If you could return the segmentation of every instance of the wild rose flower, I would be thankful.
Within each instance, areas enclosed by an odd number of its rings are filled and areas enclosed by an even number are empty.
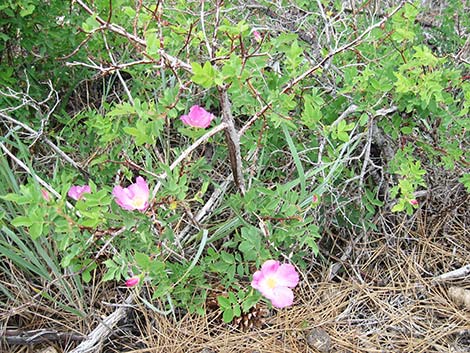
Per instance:
[[[41,189],[41,193],[44,200],[48,202],[50,201],[50,196],[47,190],[45,189]]]
[[[128,287],[128,288],[136,286],[140,281],[140,277],[139,276],[135,276],[126,280],[125,283],[126,287]]]
[[[123,188],[119,186],[114,187],[112,193],[115,198],[116,203],[121,207],[126,210],[132,211],[133,210],[145,211],[149,205],[148,201],[149,197],[149,188],[146,182],[141,176],[136,178],[136,183],[132,184],[127,188]]]
[[[416,199],[412,199],[408,201],[410,202],[409,203],[414,206],[418,205],[418,201]]]
[[[292,305],[294,296],[292,289],[299,283],[299,276],[293,265],[285,264],[280,265],[279,261],[271,260],[267,260],[262,266],[260,271],[256,271],[253,275],[251,286],[261,292],[262,295],[269,299],[274,307],[283,308]]]
[[[256,30],[254,31],[253,32],[253,36],[256,41],[259,42],[262,40],[261,34]]]
[[[215,117],[214,115],[208,112],[203,108],[197,105],[195,105],[190,108],[190,111],[188,115],[181,115],[181,119],[184,124],[192,127],[203,128],[207,128]]]
[[[68,192],[68,196],[75,200],[80,200],[83,196],[85,193],[91,193],[91,191],[90,186],[86,185],[82,186],[78,186],[72,185]]]

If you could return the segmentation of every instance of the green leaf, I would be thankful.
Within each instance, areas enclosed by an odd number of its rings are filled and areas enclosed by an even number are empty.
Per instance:
[[[20,11],[20,15],[21,17],[25,17],[32,14],[33,13],[35,9],[35,5],[31,4],[27,4],[23,5],[21,10]]]
[[[233,255],[228,253],[224,251],[222,251],[221,254],[221,259],[225,262],[229,264],[233,264],[235,261],[234,262],[234,257]]]
[[[248,312],[250,308],[251,308],[259,301],[260,297],[261,296],[257,295],[253,294],[246,297],[244,301],[242,303],[242,309],[244,313]]]
[[[16,227],[23,226],[30,226],[33,222],[29,217],[25,216],[17,216],[12,220],[11,224]]]
[[[116,275],[116,271],[117,273],[118,268],[110,268],[103,277],[102,281],[109,281],[114,280],[114,279]]]
[[[218,71],[213,67],[208,60],[202,67],[199,63],[191,63],[193,74],[191,80],[195,83],[205,88],[209,88],[213,87],[222,83],[222,80]]]
[[[241,308],[239,304],[235,304],[233,307],[233,313],[235,317],[239,317],[241,314]]]
[[[223,308],[229,308],[231,307],[231,303],[229,299],[229,298],[222,296],[217,296],[217,300],[219,305]]]
[[[234,312],[232,308],[228,308],[224,310],[223,315],[223,320],[226,324],[227,323],[233,322],[232,321],[234,317]]]
[[[89,283],[90,282],[92,277],[90,272],[91,271],[87,270],[82,273],[82,279],[85,283]]]
[[[338,139],[344,142],[348,142],[350,138],[349,139],[349,134],[347,132],[343,131],[339,131],[337,134]]]
[[[146,44],[147,44],[146,48],[146,52],[149,56],[154,57],[158,56],[159,54],[158,55],[160,48],[160,41],[156,29],[152,29],[147,31],[146,30],[145,36]]]
[[[99,28],[100,24],[99,23],[96,19],[95,17],[89,17],[82,25],[83,30],[86,32],[91,32],[96,29]]]
[[[170,293],[172,288],[170,285],[160,283],[157,287],[152,296],[152,299],[162,298]]]
[[[468,193],[470,193],[470,173],[466,173],[468,174],[464,174],[461,178],[460,176],[459,180],[465,187]]]
[[[405,201],[402,199],[400,199],[398,203],[392,207],[392,212],[400,212],[404,210],[405,208]]]
[[[253,244],[248,241],[242,241],[239,246],[238,249],[243,253],[248,253],[252,251],[254,247]]]
[[[289,48],[286,53],[287,62],[288,62],[293,70],[297,68],[299,66],[303,59],[301,55],[303,52],[302,48],[299,45],[297,40],[294,40],[294,41]]]
[[[137,252],[136,254],[135,252],[134,258],[138,266],[139,266],[144,270],[148,269],[149,265],[150,265],[151,261],[149,256],[143,253]]]
[[[32,239],[34,240],[40,237],[42,234],[44,226],[44,223],[42,222],[34,222],[29,228],[29,232]]]

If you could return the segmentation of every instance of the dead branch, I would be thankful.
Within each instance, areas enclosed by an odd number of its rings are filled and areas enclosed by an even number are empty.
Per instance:
[[[240,147],[239,134],[234,125],[234,121],[231,110],[231,104],[227,92],[225,88],[219,88],[219,93],[222,112],[222,120],[226,125],[225,134],[229,155],[230,162],[235,183],[239,189],[240,192],[243,196],[245,193],[245,184],[243,174]]]
[[[460,268],[440,275],[434,278],[434,280],[450,280],[462,278],[466,277],[470,275],[470,265],[467,265]]]
[[[118,25],[109,22],[103,19],[89,7],[86,3],[81,0],[75,0],[75,2],[81,6],[87,13],[94,17],[96,21],[106,29],[126,38],[144,48],[146,48],[147,45],[145,40],[128,32],[122,27]],[[175,68],[179,67],[183,69],[188,72],[193,71],[190,65],[183,61],[166,53],[164,50],[160,49],[158,52],[161,57],[165,59],[167,63],[170,67]]]
[[[0,337],[0,339],[7,343],[11,345],[32,345],[41,343],[45,342],[58,341],[62,342],[75,341],[83,341],[85,338],[85,336],[76,333],[66,332],[61,332],[54,330],[41,329],[37,330],[26,331],[16,330],[6,330]]]
[[[88,335],[86,340],[81,343],[73,350],[69,353],[93,353],[98,351],[102,343],[113,331],[114,326],[123,318],[126,316],[128,310],[130,305],[134,302],[134,295],[130,294],[125,300],[122,306],[118,307],[115,311],[108,316]]]

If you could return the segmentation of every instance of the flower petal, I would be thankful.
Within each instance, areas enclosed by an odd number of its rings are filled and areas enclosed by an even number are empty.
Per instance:
[[[264,279],[264,276],[263,272],[259,271],[256,271],[253,275],[253,279],[251,283],[251,286],[255,289],[259,290],[261,281]]]
[[[90,186],[86,185],[82,186],[74,185],[72,186],[71,186],[68,192],[68,196],[75,200],[78,200],[82,198],[84,193],[91,193],[91,189]]]
[[[278,285],[292,288],[296,286],[298,284],[299,280],[299,276],[294,266],[290,264],[282,264],[277,270],[275,275]]]
[[[140,277],[139,276],[135,276],[126,280],[125,283],[126,287],[133,287],[137,285],[140,281]]]
[[[259,285],[259,289],[258,289],[261,293],[264,296],[268,299],[273,300],[271,299],[275,298],[275,288],[277,288],[276,286],[274,287],[270,285],[269,281],[273,279],[269,277],[264,277],[262,281],[260,281]]]
[[[290,288],[279,286],[281,287],[276,287],[273,292],[273,297],[271,298],[267,298],[271,300],[273,306],[279,308],[283,308],[289,306],[293,304],[294,295],[292,290]]]
[[[279,261],[273,260],[268,260],[264,262],[261,268],[261,270],[265,275],[269,275],[275,273],[278,269],[280,265]]]
[[[214,115],[208,112],[203,108],[197,105],[193,105],[190,109],[189,115],[182,115],[180,118],[184,124],[193,127],[203,128],[207,128],[215,117]]]
[[[150,194],[148,185],[144,178],[140,177],[136,177],[136,182],[132,184],[127,188],[123,188],[120,186],[116,186],[113,190],[113,196],[115,197],[116,203],[123,208],[130,211],[134,210],[145,211],[149,205],[148,199]]]
[[[191,125],[189,116],[187,115],[182,115],[180,118],[185,125]]]
[[[120,186],[115,186],[112,192],[112,194],[115,198],[116,203],[121,207],[127,210],[133,210],[132,201],[129,197],[129,193],[127,189],[125,189]]]

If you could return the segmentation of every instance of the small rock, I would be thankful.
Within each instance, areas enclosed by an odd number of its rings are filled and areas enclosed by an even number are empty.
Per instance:
[[[314,348],[320,352],[323,353],[329,353],[331,349],[331,340],[329,336],[326,331],[320,328],[314,328],[309,332],[307,333],[306,338],[307,343],[310,347]]]

